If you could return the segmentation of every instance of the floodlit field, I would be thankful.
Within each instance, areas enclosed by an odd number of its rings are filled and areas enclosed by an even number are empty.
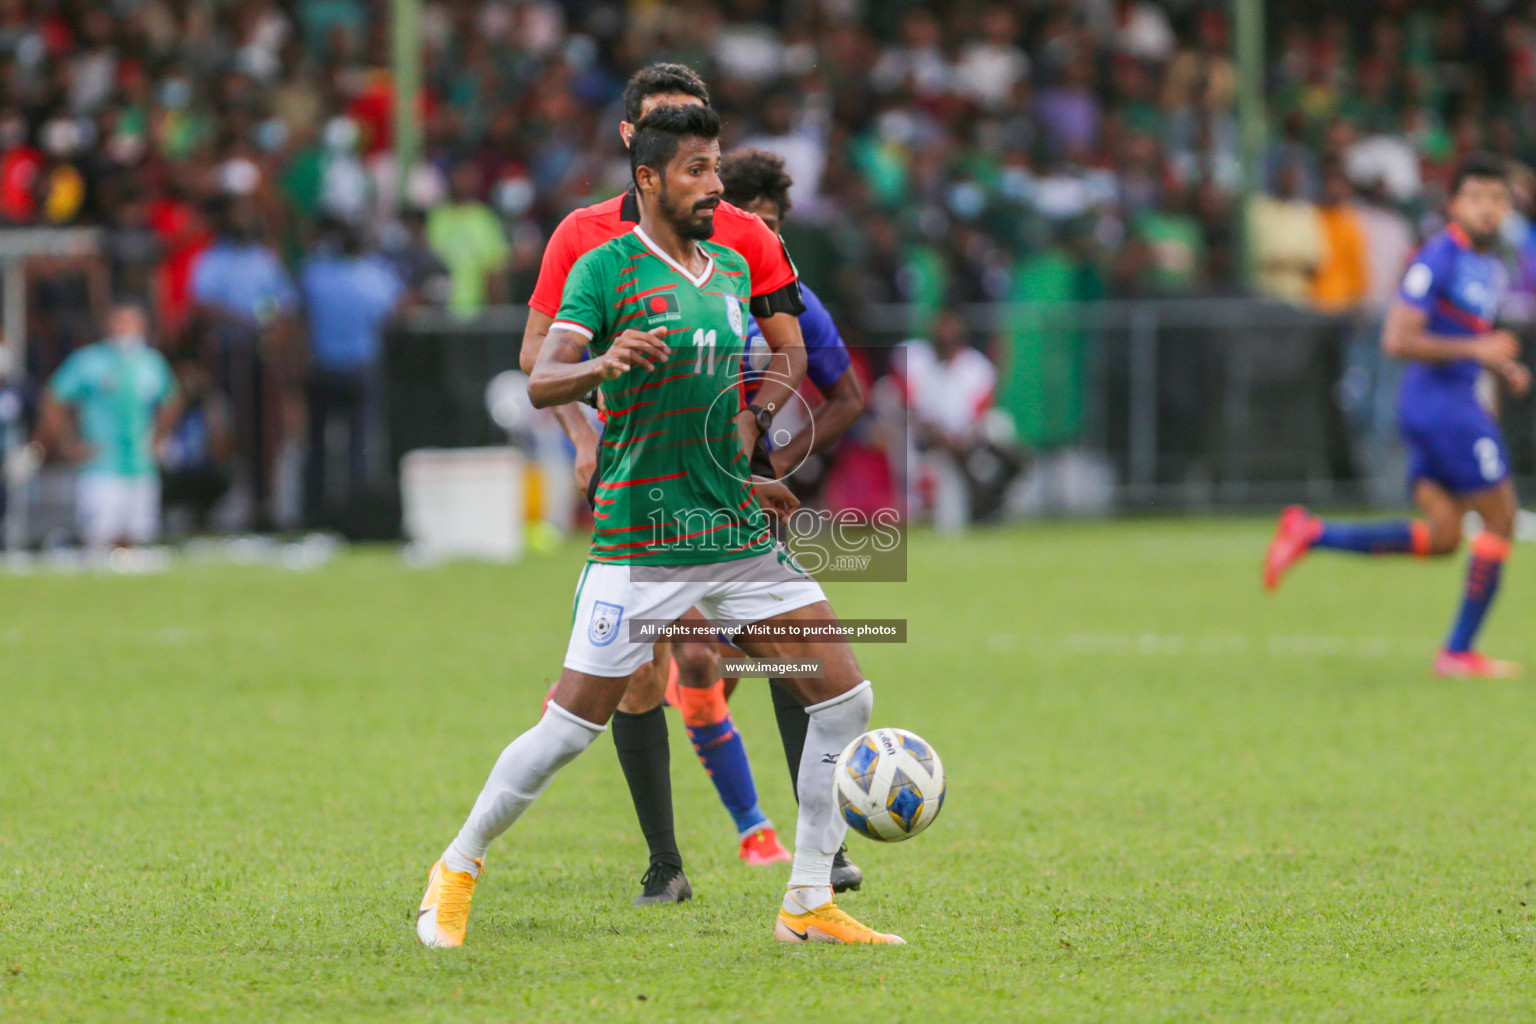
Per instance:
[[[465,950],[424,952],[410,927],[429,866],[457,828],[498,750],[532,720],[564,648],[579,547],[506,568],[465,565],[411,571],[390,551],[351,555],[309,574],[264,567],[196,566],[148,577],[0,576],[0,1020],[11,1021],[1058,1021],[1529,1021],[1536,1012],[1536,684],[1439,683],[1427,667],[1454,605],[1462,565],[1314,558],[1272,599],[1258,592],[1258,564],[1269,523],[1244,520],[1029,526],[952,543],[916,538],[908,584],[831,588],[843,615],[908,618],[910,644],[860,648],[877,693],[874,722],[918,730],[944,755],[951,785],[945,813],[926,835],[890,849],[851,838],[869,883],[843,905],[912,944],[899,950],[784,947],[769,937],[787,866],[749,870],[736,860],[733,828],[672,719],[680,838],[698,898],[683,907],[633,908],[645,853],[609,741],[598,742],[491,853]],[[793,808],[766,691],[748,682],[734,701],[770,815],[792,833]],[[1536,664],[1536,550],[1518,550],[1486,640],[1489,652]]]

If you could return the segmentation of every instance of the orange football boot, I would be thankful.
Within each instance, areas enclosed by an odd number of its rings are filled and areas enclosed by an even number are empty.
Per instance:
[[[469,873],[452,871],[440,860],[431,869],[428,888],[423,898],[416,923],[417,937],[423,945],[434,948],[462,947],[466,936],[468,919],[477,876]]]
[[[818,907],[795,914],[780,908],[774,930],[774,939],[786,942],[820,942],[838,944],[905,944],[905,940],[896,935],[880,933],[857,921],[838,908],[832,900]]]

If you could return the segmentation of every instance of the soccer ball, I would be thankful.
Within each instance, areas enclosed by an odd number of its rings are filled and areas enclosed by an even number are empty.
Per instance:
[[[934,821],[942,807],[947,786],[943,766],[936,752],[928,743],[909,731],[884,727],[865,733],[847,746],[838,757],[834,771],[834,787],[840,812],[850,828],[873,840],[898,843],[920,833]]]

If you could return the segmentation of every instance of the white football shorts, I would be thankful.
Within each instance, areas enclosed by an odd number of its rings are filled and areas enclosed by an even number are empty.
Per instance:
[[[708,619],[726,628],[754,623],[825,600],[820,584],[800,569],[783,549],[778,549],[735,561],[689,566],[634,566],[589,562],[583,571],[575,597],[571,635],[563,666],[599,677],[626,677],[653,657],[654,640],[631,640],[630,625],[635,621],[672,623],[696,605]]]
[[[86,472],[77,477],[76,508],[79,530],[83,541],[88,547],[99,548],[122,542],[142,545],[152,543],[158,536],[160,513],[160,480],[157,474],[130,477],[113,474]]]

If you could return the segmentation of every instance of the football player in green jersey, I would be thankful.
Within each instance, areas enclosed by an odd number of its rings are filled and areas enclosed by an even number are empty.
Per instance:
[[[636,905],[678,903],[693,896],[674,831],[668,728],[663,703],[672,643],[657,642],[654,660],[638,668],[610,724],[615,749],[647,847],[648,861]],[[774,410],[790,399],[808,365],[797,316],[804,311],[795,269],[777,235],[760,218],[725,201],[714,208],[711,240],[744,256],[751,279],[751,313],[771,352],[776,377],[754,396],[760,409]],[[629,234],[640,219],[641,198],[632,183],[620,196],[568,213],[548,239],[530,302],[519,361],[524,373],[532,373],[545,338],[559,310],[566,283],[581,256],[614,238]],[[616,128],[627,149],[636,123],[661,106],[711,105],[707,86],[694,70],[684,65],[659,62],[640,69],[627,82],[624,92],[624,119]],[[600,439],[576,403],[551,409],[576,448],[575,470],[580,487],[593,501]],[[775,714],[786,754],[798,764],[808,726],[796,703],[793,714]],[[744,859],[753,854],[789,859],[767,820],[741,843]],[[744,415],[737,429],[755,434],[764,429],[755,416]],[[771,687],[780,703],[786,703],[781,688]]]
[[[773,539],[767,520],[792,510],[796,500],[780,482],[750,477],[737,421],[744,322],[742,303],[750,293],[743,260],[706,240],[721,194],[718,116],[705,107],[664,107],[640,121],[631,142],[631,164],[643,211],[635,231],[594,249],[578,261],[530,381],[530,398],[538,407],[567,403],[598,386],[610,417],[602,452],[599,526],[577,589],[570,641],[556,691],[541,721],[504,749],[461,831],[433,867],[417,919],[418,938],[428,946],[458,946],[464,942],[473,892],[488,844],[515,822],[557,773],[600,735],[622,698],[631,672],[652,657],[653,642],[635,626],[672,623],[694,605],[727,629],[831,620],[835,616],[820,588]],[[803,702],[810,723],[800,774],[794,864],[773,932],[782,941],[884,944],[903,941],[857,922],[836,907],[830,882],[832,863],[847,828],[833,798],[832,773],[838,753],[867,729],[873,697],[850,646],[843,640],[786,643],[748,631],[736,643],[754,656],[820,660],[824,675],[784,681]]]

